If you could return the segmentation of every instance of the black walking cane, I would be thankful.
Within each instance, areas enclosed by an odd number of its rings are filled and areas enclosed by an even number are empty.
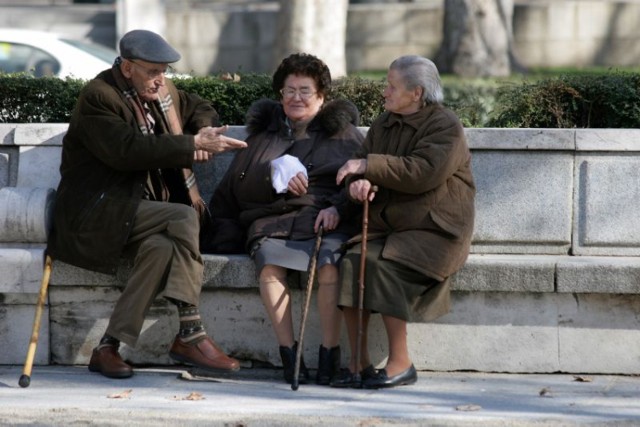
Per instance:
[[[363,203],[362,234],[361,250],[358,285],[358,315],[357,334],[355,354],[355,362],[356,370],[353,381],[356,384],[361,382],[361,376],[360,372],[357,368],[360,362],[363,328],[363,322],[365,279],[365,272],[367,245],[368,224],[369,202],[369,195],[367,197]],[[377,186],[372,186],[369,194],[378,190]]]
[[[310,262],[310,264],[307,285],[305,293],[305,304],[303,308],[296,354],[294,372],[291,389],[295,391],[299,388],[299,373],[301,362],[301,357],[303,350],[303,343],[304,331],[309,308],[317,260],[322,238],[323,226],[320,226],[316,238],[314,250]]]
[[[42,313],[45,302],[49,280],[52,268],[52,259],[47,255],[45,261],[43,276],[35,313],[32,333],[24,366],[23,373],[19,380],[19,385],[24,388],[28,387],[30,384],[30,378],[34,359],[38,340]]]

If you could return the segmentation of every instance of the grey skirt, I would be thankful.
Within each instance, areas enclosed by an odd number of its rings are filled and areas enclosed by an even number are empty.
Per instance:
[[[437,284],[438,280],[428,277],[417,271],[391,260],[383,259],[381,255],[384,245],[385,239],[376,239],[367,242],[367,251],[365,265],[363,308],[372,312],[390,316],[409,321],[411,316],[411,308],[416,299],[423,295],[433,286]],[[359,244],[348,250],[342,259],[340,270],[340,280],[341,288],[338,305],[342,307],[358,307],[361,245]]]
[[[286,268],[291,270],[304,271],[308,270],[315,245],[316,238],[296,241],[276,238],[266,238],[260,240],[252,246],[250,253],[256,265],[256,274],[259,274],[262,269],[265,265],[274,265]],[[319,268],[327,264],[334,265],[339,265],[343,253],[342,244],[350,237],[342,233],[331,233],[323,236],[318,256],[316,267]]]

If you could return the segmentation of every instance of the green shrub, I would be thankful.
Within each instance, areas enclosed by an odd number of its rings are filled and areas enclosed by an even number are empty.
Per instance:
[[[486,125],[492,127],[551,128],[636,128],[640,126],[640,74],[634,73],[612,72],[608,74],[578,75],[569,75],[545,79],[536,82],[506,85],[499,89],[496,97],[495,108]]]
[[[352,77],[338,79],[334,82],[329,98],[338,99],[347,99],[354,103],[360,112],[360,126],[369,126],[377,116],[384,111],[384,104],[382,94],[384,87],[384,82],[375,80],[366,79],[359,77]]]
[[[640,128],[640,74],[627,72],[611,72],[606,74],[573,74],[531,82],[509,82],[497,83],[486,80],[470,81],[445,81],[445,104],[457,113],[466,127],[585,128]],[[86,82],[78,79],[35,78],[22,74],[0,74],[0,97],[2,104],[0,111],[0,123],[67,123],[80,90]],[[263,98],[274,98],[271,88],[271,76],[248,74],[224,79],[214,76],[175,79],[176,87],[210,100],[219,113],[222,124],[244,125],[246,111],[254,101]],[[361,114],[360,126],[368,126],[383,110],[382,91],[385,85],[384,80],[358,77],[347,77],[335,81],[328,99],[345,98],[354,102]]]
[[[85,83],[83,80],[73,79],[62,80],[57,78],[34,78],[24,74],[0,74],[0,99],[2,99],[2,107],[0,107],[0,123],[68,123],[80,90]]]
[[[0,122],[9,123],[45,123],[68,122],[76,100],[85,81],[76,79],[36,78],[23,74],[0,74],[0,96],[3,101],[3,107],[0,111]],[[271,86],[271,76],[265,75],[248,74],[224,79],[213,76],[208,77],[176,78],[174,82],[178,88],[210,100],[220,115],[221,124],[239,125],[244,124],[246,111],[255,100],[263,98],[275,98]],[[385,84],[384,80],[374,80],[357,77],[348,77],[335,80],[329,99],[343,98],[351,100],[359,109],[361,115],[360,126],[369,126],[378,115],[384,111],[382,94]],[[465,126],[481,126],[487,115],[493,90],[486,85],[482,86],[469,84],[457,85],[453,84],[445,87],[445,98],[449,106],[459,113]]]
[[[270,98],[274,96],[271,86],[271,77],[264,75],[246,75],[241,77],[239,81],[225,80],[215,77],[200,77],[175,79],[174,82],[178,88],[190,93],[195,93],[205,99],[210,100],[220,117],[221,124],[237,125],[244,124],[246,112],[250,105],[256,100],[262,98]]]
[[[498,84],[485,81],[472,81],[470,82],[453,82],[444,84],[444,104],[456,113],[465,127],[484,127],[494,107],[495,98]]]

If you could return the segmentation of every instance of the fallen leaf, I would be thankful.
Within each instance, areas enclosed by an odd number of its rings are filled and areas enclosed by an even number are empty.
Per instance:
[[[455,407],[456,410],[461,411],[477,411],[482,409],[483,408],[479,405],[473,404],[467,404],[463,405],[460,405]]]
[[[195,392],[191,392],[190,394],[184,397],[180,397],[176,396],[173,397],[173,400],[188,400],[192,401],[205,400],[201,393]]]
[[[574,381],[579,382],[591,382],[593,381],[591,377],[578,376],[574,375]]]
[[[132,389],[131,389],[118,393],[116,393],[108,395],[107,397],[113,399],[129,399],[132,392]]]
[[[544,388],[542,388],[539,393],[539,396],[544,397],[553,397],[549,394],[551,394],[551,389],[546,387]]]

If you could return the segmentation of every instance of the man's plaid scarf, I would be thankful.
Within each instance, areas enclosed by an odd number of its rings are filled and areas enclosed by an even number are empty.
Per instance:
[[[120,71],[121,57],[117,57],[115,61],[112,70],[117,86],[123,95],[127,100],[135,115],[138,126],[143,135],[149,135],[154,134],[154,129],[159,129],[161,134],[168,133],[175,135],[179,135],[183,134],[182,125],[170,94],[166,87],[160,87],[158,91],[158,99],[154,101],[156,111],[161,112],[162,116],[159,123],[152,123],[150,111],[144,105],[137,92],[130,85],[127,80]],[[201,221],[206,211],[206,206],[198,190],[194,173],[191,169],[183,168],[182,174],[192,207],[196,209]],[[156,189],[157,197],[164,201],[168,201],[169,197],[168,191],[165,185],[162,185],[162,189]],[[150,171],[150,173],[155,173],[155,171]]]

